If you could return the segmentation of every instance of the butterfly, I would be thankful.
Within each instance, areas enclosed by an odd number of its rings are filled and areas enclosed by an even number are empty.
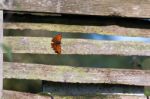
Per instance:
[[[51,45],[51,46],[55,52],[55,53],[60,54],[61,54],[61,44],[62,34],[57,34],[56,36],[52,38]]]

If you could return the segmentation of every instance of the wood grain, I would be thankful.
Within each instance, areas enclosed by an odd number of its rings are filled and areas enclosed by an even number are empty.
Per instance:
[[[23,92],[19,92],[15,91],[4,90],[3,93],[3,98],[1,99],[13,99],[11,98],[16,99],[20,99],[21,96],[21,99],[147,99],[146,96],[142,95],[134,95],[120,94],[121,95],[113,94],[100,95],[96,96],[66,96],[52,95],[46,96],[35,94],[27,93]]]
[[[136,95],[132,94],[134,95],[122,94],[119,95],[115,94],[108,94],[93,96],[87,96],[89,95],[85,96],[66,96],[52,95],[46,96],[35,94],[28,93],[22,92],[20,92],[14,91],[5,90],[3,91],[4,95],[3,93],[3,98],[1,99],[13,99],[11,98],[16,99],[20,99],[20,97],[23,99],[54,99],[52,98],[57,99],[147,99],[146,96],[142,95]]]
[[[127,36],[144,37],[150,37],[150,31],[149,26],[148,23],[147,25],[141,24],[140,23],[134,24],[130,22],[129,24],[129,22],[123,26],[119,26],[119,24],[115,24],[114,22],[113,24],[106,22],[101,23],[104,24],[111,24],[109,25],[103,25],[95,26],[89,25],[91,26],[87,25],[75,25],[59,24],[43,23],[20,23],[22,22],[18,23],[16,22],[10,23],[12,22],[6,22],[8,23],[4,23],[4,29],[18,29],[25,30],[23,29],[40,30],[46,30],[51,32],[52,31],[60,32],[61,34],[61,32],[74,33],[88,33],[92,34],[94,33],[98,34],[115,35]],[[149,27],[147,28],[143,28],[143,26],[146,27]],[[135,27],[137,28],[132,28]],[[127,26],[129,27],[126,27]]]
[[[123,55],[128,56],[133,55],[146,56],[150,56],[150,44],[148,43],[136,42],[118,41],[106,41],[96,40],[78,39],[62,39],[62,45],[61,43],[62,49],[62,54],[81,54],[85,55],[89,54],[98,55],[104,54],[102,55]],[[51,43],[51,38],[43,37],[4,37],[4,42],[7,46],[11,47],[13,53],[29,53],[46,54],[54,54],[54,52],[50,45]]]
[[[1,5],[0,9],[15,11],[24,11],[39,12],[58,13],[76,14],[89,15],[94,15],[109,16],[113,16],[130,17],[134,17],[149,18],[150,16],[150,12],[149,14],[150,9],[150,5],[149,7],[150,1],[148,0],[109,0],[85,0],[87,1],[83,0],[3,0],[0,5]]]
[[[11,91],[7,90],[3,90],[3,95],[2,99],[21,99],[19,98],[24,99],[50,99],[50,96],[44,96],[36,94],[28,93],[23,92]]]
[[[42,80],[58,82],[62,82],[79,83],[100,83],[119,84],[131,85],[142,86],[150,86],[150,71],[148,70],[140,70],[122,69],[105,69],[97,68],[75,67],[59,65],[55,66],[56,65],[48,65],[36,64],[32,64],[18,63],[4,62],[4,78],[10,78],[23,79]]]

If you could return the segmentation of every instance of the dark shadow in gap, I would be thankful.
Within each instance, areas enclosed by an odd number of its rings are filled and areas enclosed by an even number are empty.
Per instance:
[[[43,64],[59,66],[59,65],[63,66],[67,66],[84,67],[90,67],[107,68],[120,68],[131,69],[135,68],[139,69],[143,68],[141,64],[145,59],[149,59],[150,57],[138,56],[137,55],[137,59],[134,59],[135,56],[121,56],[97,55],[64,55],[45,54],[24,54],[14,53],[16,54],[12,54],[13,58],[13,62],[28,63]],[[6,54],[4,54],[4,61],[9,61],[6,56]]]
[[[42,81],[38,80],[31,80],[17,79],[4,79],[4,80],[3,84],[4,82],[3,87],[5,90],[11,90],[25,92],[38,93],[42,91]]]
[[[150,21],[148,21],[148,19],[129,18],[110,17],[102,16],[95,16],[79,15],[73,15],[63,14],[60,16],[40,16],[28,14],[18,14],[14,13],[4,12],[4,22],[24,22],[39,23],[43,23],[60,24],[77,25],[84,25],[88,26],[86,25],[93,26],[104,26],[117,25],[122,27],[133,28],[150,29]]]
[[[120,85],[104,84],[90,84],[82,83],[84,84],[76,83],[65,83],[53,82],[43,81],[43,92],[45,92],[60,95],[102,95],[102,93],[106,93],[108,94],[113,93],[111,94],[116,93],[122,93],[126,94],[124,93],[133,94],[144,94],[144,87],[142,86],[136,86],[124,85]]]
[[[138,86],[122,85],[104,84],[91,84],[81,83],[83,84],[77,83],[68,83],[52,82],[37,80],[33,80],[15,79],[4,79],[4,84],[3,86],[5,90],[11,90],[23,92],[37,93],[35,94],[42,93],[50,93],[56,95],[102,95],[102,93],[118,93],[139,94],[144,94],[144,87],[142,86]]]
[[[108,40],[117,41],[115,40],[124,41],[135,41],[146,42],[150,42],[150,38],[142,37],[135,37],[121,36],[107,35],[103,35],[95,33],[75,33],[59,32],[54,31],[38,30],[34,30],[26,29],[22,30],[18,29],[14,30],[15,29],[5,29],[4,32],[4,36],[13,36],[18,37],[16,36],[32,37],[54,37],[56,34],[61,33],[63,38],[71,38],[86,39],[102,40]]]
[[[27,29],[23,30],[15,29],[17,30],[11,29],[5,29],[4,32],[4,36],[13,36],[17,37],[17,36],[32,37],[54,37],[56,34],[61,33],[63,38],[72,38],[87,39],[94,39],[92,38],[93,34],[95,36],[97,36],[97,40],[99,37],[99,40],[113,40],[113,36],[111,35],[102,35],[94,33],[91,34],[87,33],[74,33],[60,32],[53,31],[39,30],[31,30]]]

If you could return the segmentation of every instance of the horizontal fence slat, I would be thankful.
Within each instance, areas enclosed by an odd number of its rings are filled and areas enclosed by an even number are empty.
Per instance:
[[[113,94],[107,94],[103,95],[102,93],[102,95],[94,96],[64,96],[54,95],[46,96],[35,94],[27,93],[23,92],[19,92],[15,91],[4,90],[3,93],[3,98],[1,99],[13,99],[11,98],[16,99],[20,99],[20,97],[23,99],[51,99],[49,98],[54,99],[88,99],[86,98],[91,99],[147,99],[146,96],[142,95],[133,95],[119,94],[121,95]]]
[[[2,99],[21,99],[19,98],[24,99],[50,99],[50,96],[44,96],[36,94],[28,93],[23,92],[11,91],[7,90],[3,90],[3,95]]]
[[[133,55],[146,56],[150,56],[150,43],[135,42],[119,41],[106,41],[96,40],[78,39],[64,39],[63,37],[61,47],[62,45],[62,54],[91,54],[95,55],[99,54],[106,55],[123,55],[128,56]],[[13,53],[29,53],[46,54],[54,54],[54,52],[52,48],[51,47],[51,38],[43,37],[4,37],[4,43],[9,47],[11,47]]]
[[[149,37],[150,37],[150,30],[148,27],[147,29],[139,28],[125,27],[117,25],[113,25],[97,26],[90,26],[82,25],[84,26],[80,25],[73,25],[57,24],[52,24],[48,23],[50,24],[42,23],[43,24],[39,23],[18,23],[12,22],[14,23],[8,22],[6,23],[4,23],[4,29],[19,29],[23,30],[26,29],[37,30],[41,30],[54,31],[59,32],[76,33],[88,33],[92,34],[95,33],[99,34],[114,35],[130,36]],[[134,25],[137,26],[137,24]],[[133,24],[132,26],[134,26]]]
[[[36,64],[15,63],[10,62],[4,62],[4,78],[8,78],[25,79],[46,80],[49,81],[62,82],[81,83],[100,83],[119,84],[133,85],[142,86],[150,86],[150,71],[148,70],[140,70],[122,69],[111,69],[93,68],[74,67],[68,66],[60,66]]]
[[[150,12],[149,14],[150,9],[150,5],[149,7],[150,1],[148,0],[133,0],[129,1],[121,0],[91,0],[69,0],[13,0],[7,1],[9,0],[3,0],[3,2],[1,2],[1,4],[0,8],[5,10],[18,11],[26,11],[37,12],[41,12],[60,13],[76,14],[91,15],[96,15],[109,16],[113,16],[132,17],[136,17],[149,18],[150,16]]]

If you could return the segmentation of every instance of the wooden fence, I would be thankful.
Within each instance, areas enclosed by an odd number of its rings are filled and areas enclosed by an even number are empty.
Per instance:
[[[78,33],[83,34],[91,34],[95,33],[98,34],[115,35],[137,37],[143,37],[150,38],[150,22],[143,20],[146,18],[150,18],[150,0],[84,0],[0,0],[0,42],[5,44],[11,47],[13,54],[48,54],[52,55],[55,54],[50,47],[51,38],[46,37],[18,36],[3,36],[3,29],[8,30],[21,30],[44,31],[48,31],[49,34],[53,32],[69,34],[73,34],[74,35]],[[3,90],[3,78],[29,79],[38,80],[66,83],[96,84],[113,84],[139,86],[150,86],[150,70],[128,69],[97,68],[85,67],[78,67],[66,65],[54,65],[38,64],[18,62],[19,61],[13,62],[3,61],[3,53],[1,49],[0,58],[0,89],[1,93],[0,96],[4,99],[20,99],[21,96],[24,99],[49,99],[51,96],[44,96],[36,94],[27,93]],[[131,56],[150,56],[150,44],[142,42],[120,41],[108,41],[94,40],[78,38],[73,39],[71,38],[62,38],[62,54],[59,56],[68,55],[108,55]],[[147,99],[149,96],[134,94],[128,94],[106,93],[108,94],[89,96],[71,96],[52,95],[51,98],[58,99],[113,99]],[[28,22],[25,22],[11,19],[12,15],[8,21],[3,22],[3,14],[6,13],[18,14],[18,18],[25,20],[23,16],[29,14],[36,17],[51,17],[52,19],[48,20],[40,19],[36,20],[40,22],[32,22],[32,20],[28,20]],[[65,24],[65,18],[68,14],[68,16],[73,16],[75,20],[69,17],[66,18],[69,18],[71,24]],[[81,20],[75,17],[81,16],[79,15],[83,16]],[[100,17],[100,20],[95,20],[95,17],[98,18]],[[46,21],[41,23],[40,20]],[[59,18],[63,16],[63,20]],[[59,19],[56,21],[57,17]],[[56,22],[53,21],[54,18]],[[94,18],[90,19],[93,16]],[[89,19],[86,17],[90,17]]]

